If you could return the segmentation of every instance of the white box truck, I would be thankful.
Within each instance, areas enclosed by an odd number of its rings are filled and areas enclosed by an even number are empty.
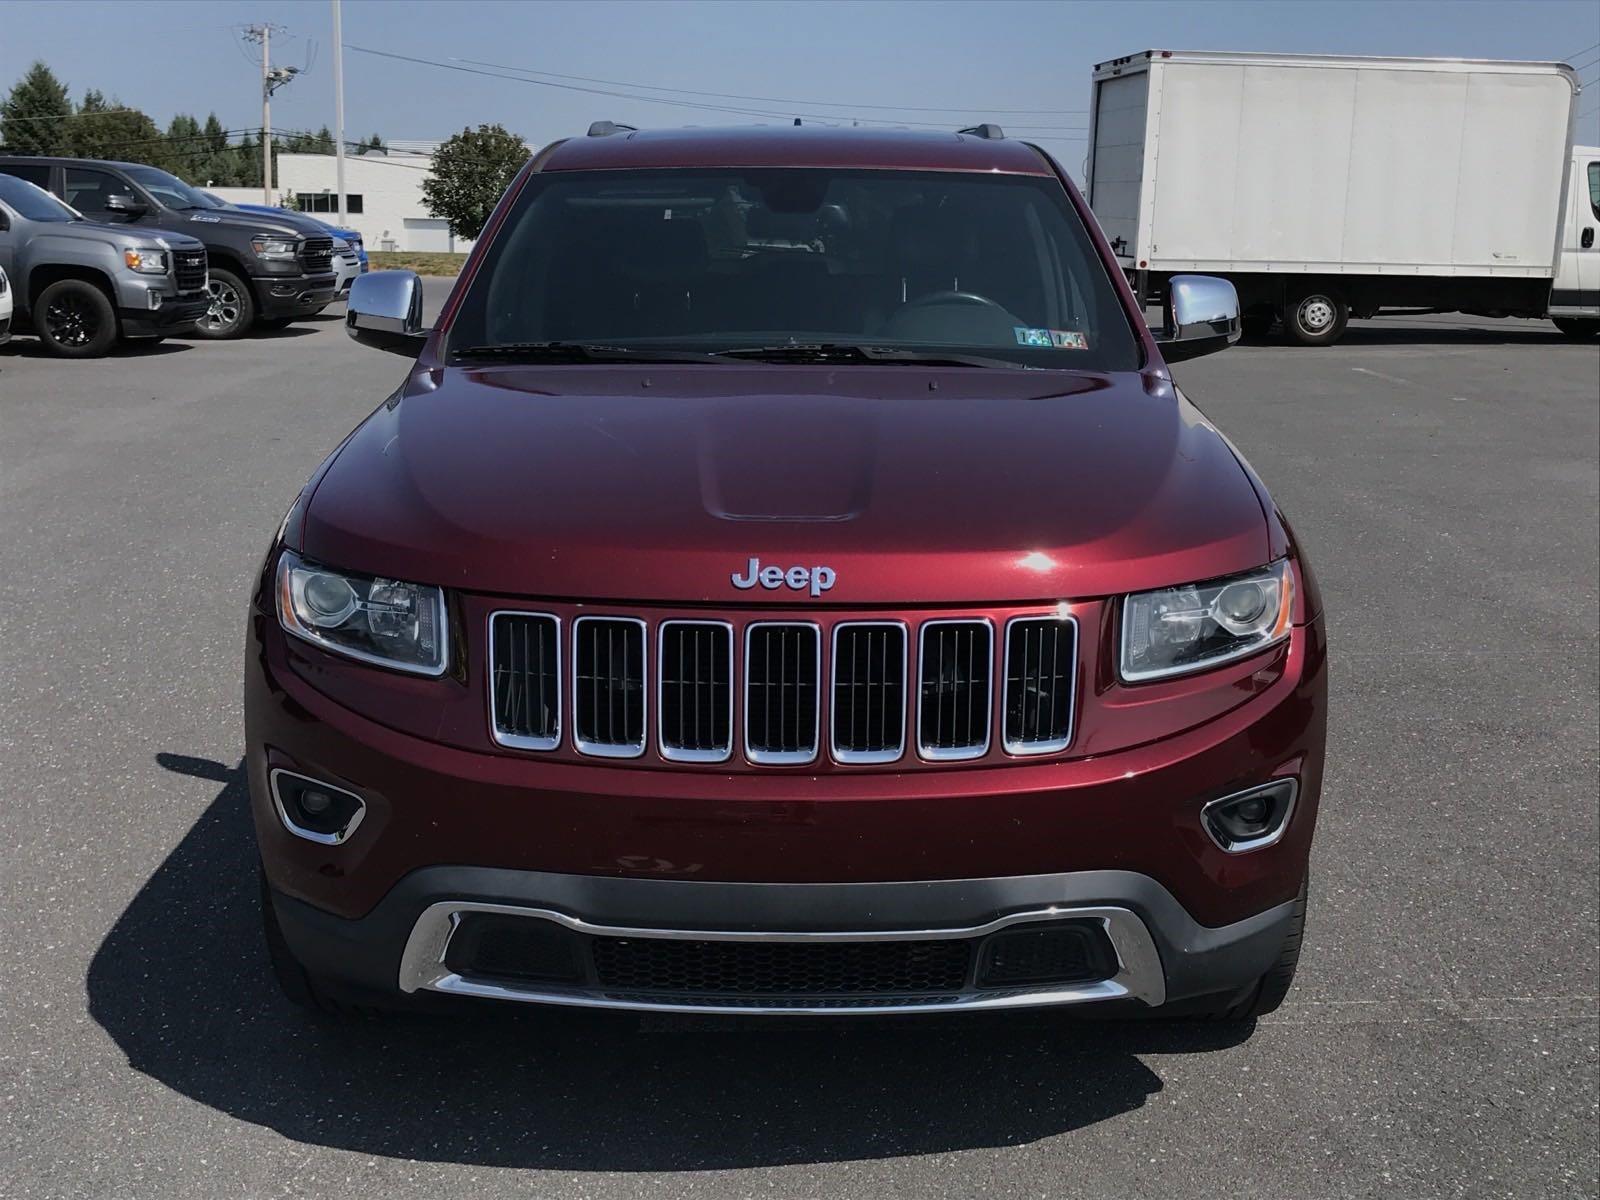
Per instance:
[[[1315,345],[1337,341],[1350,318],[1397,310],[1550,318],[1574,339],[1600,336],[1600,148],[1571,148],[1580,81],[1566,64],[1273,54],[1148,51],[1095,66],[1086,183],[1089,203],[1141,298],[1155,302],[1174,273],[1197,272],[1227,277],[1238,291],[1247,332],[1260,335],[1278,320],[1292,340]]]

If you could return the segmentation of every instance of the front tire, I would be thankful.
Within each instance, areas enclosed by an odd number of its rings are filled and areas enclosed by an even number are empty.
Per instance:
[[[214,340],[225,340],[237,338],[250,329],[255,320],[256,306],[248,282],[227,269],[212,267],[209,272],[208,289],[211,304],[195,323],[194,329],[197,336]]]
[[[1342,336],[1349,319],[1349,308],[1347,302],[1335,292],[1323,289],[1312,289],[1291,303],[1284,315],[1284,330],[1292,341],[1309,346],[1323,346],[1332,344]]]
[[[1558,317],[1551,319],[1553,323],[1566,338],[1575,342],[1588,342],[1600,335],[1600,320],[1595,319]]]
[[[49,285],[40,295],[36,305],[35,330],[42,344],[54,355],[70,358],[95,358],[105,355],[117,338],[118,328],[115,312],[108,297],[93,284],[81,279],[65,279]]]
[[[1271,969],[1241,995],[1232,998],[1230,1003],[1211,1014],[1211,1019],[1228,1023],[1252,1021],[1280,1008],[1292,985],[1302,949],[1309,890],[1308,876],[1296,901],[1280,956]]]
[[[327,985],[305,969],[288,946],[278,922],[265,872],[258,867],[260,913],[264,940],[273,977],[287,1000],[297,1007],[328,1016],[344,1019],[373,1015],[373,1009],[344,1003],[334,997]]]

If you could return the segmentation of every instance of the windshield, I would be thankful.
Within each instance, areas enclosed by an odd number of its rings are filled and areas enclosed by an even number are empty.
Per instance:
[[[47,192],[30,183],[12,176],[0,173],[0,198],[24,219],[37,222],[66,222],[82,219],[76,212]]]
[[[226,204],[164,171],[148,166],[136,165],[125,168],[126,173],[148,191],[162,204],[172,209],[181,210],[194,208],[207,209],[226,208]]]
[[[449,336],[452,354],[534,343],[676,348],[703,351],[782,349],[807,346],[884,348],[934,357],[970,350],[982,363],[1103,371],[1137,369],[1139,347],[1107,273],[1061,185],[1054,178],[958,173],[808,169],[551,173],[531,178],[473,281]]]

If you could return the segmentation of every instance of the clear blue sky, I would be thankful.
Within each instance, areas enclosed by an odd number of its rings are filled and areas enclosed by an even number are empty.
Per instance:
[[[1091,63],[1148,47],[1510,58],[1583,62],[1599,59],[1600,19],[1596,0],[1324,2],[1276,0],[1090,3],[1038,2],[849,3],[844,0],[631,3],[481,0],[344,0],[345,44],[444,62],[467,59],[630,85],[549,79],[573,87],[643,93],[642,85],[775,98],[775,102],[679,96],[702,103],[768,111],[948,125],[988,118],[1040,140],[1077,172]],[[33,59],[45,59],[78,97],[89,86],[146,110],[163,126],[176,111],[216,112],[229,129],[259,126],[259,83],[233,27],[265,19],[288,28],[275,42],[274,61],[310,69],[274,100],[274,125],[305,129],[333,123],[329,0],[0,0],[0,91],[8,90]],[[347,135],[435,139],[480,122],[498,121],[537,144],[581,130],[600,116],[635,125],[725,124],[775,119],[537,85],[388,60],[346,50]],[[1600,144],[1599,62],[1580,72],[1587,85],[1578,140]]]

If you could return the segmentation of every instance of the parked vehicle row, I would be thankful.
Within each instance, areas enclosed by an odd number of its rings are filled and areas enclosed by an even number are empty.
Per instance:
[[[47,349],[64,357],[93,357],[105,353],[117,339],[159,340],[170,333],[189,331],[208,309],[206,247],[197,239],[180,234],[90,223],[57,198],[19,179],[0,172],[0,268],[17,283],[9,302],[16,318],[27,321]]]
[[[317,314],[348,291],[351,281],[365,269],[365,255],[349,238],[304,215],[276,209],[248,211],[215,198],[167,172],[142,164],[50,157],[0,156],[0,210],[9,228],[0,232],[0,256],[13,282],[15,312],[54,353],[86,358],[103,353],[118,339],[159,338],[175,332],[223,341],[256,329],[275,329]]]

